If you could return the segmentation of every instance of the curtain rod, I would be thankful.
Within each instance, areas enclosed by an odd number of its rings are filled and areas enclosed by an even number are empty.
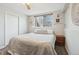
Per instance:
[[[47,13],[49,14],[44,14],[34,15],[34,17],[40,16],[49,15],[53,15],[53,13]]]
[[[56,10],[54,11],[50,12],[52,11],[48,12],[42,13],[39,14],[29,15],[27,16],[40,16],[49,15],[53,15],[55,13],[59,13],[57,14],[61,13],[61,10]]]
[[[35,17],[40,16],[49,15],[53,15],[53,13],[51,12],[49,13],[43,13],[32,15],[28,15],[30,16],[34,16]]]

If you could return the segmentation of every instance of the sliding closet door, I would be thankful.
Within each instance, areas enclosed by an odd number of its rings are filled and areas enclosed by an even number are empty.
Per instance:
[[[3,45],[4,47],[4,13],[0,8],[0,49]]]
[[[24,15],[20,15],[19,18],[19,34],[25,34],[27,31],[27,17]]]
[[[5,38],[6,36],[5,44],[7,45],[12,37],[14,37],[18,35],[18,16],[17,16],[13,14],[6,14],[6,18],[5,16],[6,20],[5,23],[6,29],[5,33],[6,31]]]

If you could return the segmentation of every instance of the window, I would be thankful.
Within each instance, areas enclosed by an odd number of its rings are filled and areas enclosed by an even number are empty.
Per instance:
[[[43,27],[51,27],[52,25],[52,16],[50,15],[46,15],[48,16],[42,16],[44,17],[43,22]]]
[[[42,16],[35,16],[35,27],[52,27],[52,19],[53,21],[52,15],[44,15]]]

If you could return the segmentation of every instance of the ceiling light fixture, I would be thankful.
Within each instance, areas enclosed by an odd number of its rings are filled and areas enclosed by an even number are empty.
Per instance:
[[[31,3],[25,3],[25,5],[29,11],[31,8]]]

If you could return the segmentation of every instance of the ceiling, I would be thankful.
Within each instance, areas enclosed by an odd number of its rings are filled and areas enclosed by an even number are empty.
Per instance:
[[[63,11],[65,4],[66,3],[31,3],[31,5],[32,9],[30,10],[28,10],[24,4],[25,3],[0,3],[0,6],[11,10],[14,11],[21,13],[23,13],[27,15],[30,15],[42,13],[51,11],[51,12],[56,10],[60,10]]]

